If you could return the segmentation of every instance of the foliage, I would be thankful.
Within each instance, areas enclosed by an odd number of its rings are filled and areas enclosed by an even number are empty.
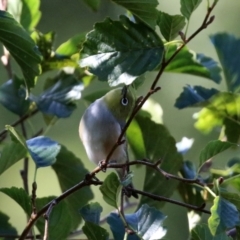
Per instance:
[[[35,225],[40,234],[40,238],[49,239],[67,239],[73,233],[80,236],[84,234],[89,239],[108,239],[112,236],[116,239],[143,240],[163,239],[167,233],[165,226],[166,215],[162,211],[163,205],[167,202],[187,208],[188,214],[192,211],[200,216],[208,213],[208,220],[189,229],[189,238],[196,240],[238,239],[240,235],[240,196],[235,190],[240,190],[240,163],[239,152],[240,130],[240,39],[227,33],[213,33],[210,39],[217,53],[218,61],[188,48],[187,44],[211,24],[214,19],[212,13],[219,0],[208,1],[208,7],[202,23],[189,37],[187,31],[192,15],[202,2],[201,0],[180,0],[180,14],[174,15],[158,10],[158,0],[134,0],[130,1],[112,0],[113,4],[123,7],[127,14],[121,16],[116,20],[109,18],[95,24],[88,33],[80,32],[54,49],[55,31],[43,33],[38,30],[38,23],[42,16],[40,9],[40,0],[20,0],[21,4],[17,7],[15,1],[7,1],[8,6],[0,11],[0,40],[3,45],[2,65],[7,69],[8,78],[0,87],[0,102],[6,109],[19,117],[15,123],[7,125],[5,130],[0,133],[0,176],[20,160],[24,165],[21,175],[23,182],[23,188],[1,188],[0,192],[15,201],[23,210],[29,220],[22,232],[17,233],[16,227],[11,225],[7,214],[8,208],[4,206],[6,212],[0,212],[0,238],[13,238],[18,235],[23,240]],[[77,106],[76,101],[83,100],[89,104],[104,95],[107,91],[96,91],[82,97],[82,92],[96,80],[108,82],[109,86],[129,85],[137,91],[139,86],[151,82],[150,89],[143,97],[139,98],[126,124],[122,126],[121,134],[113,144],[116,148],[123,143],[126,134],[133,160],[117,167],[126,169],[134,165],[140,166],[135,173],[130,172],[123,179],[119,179],[115,173],[110,173],[102,183],[96,176],[100,171],[118,166],[106,159],[90,173],[86,169],[83,160],[79,158],[65,146],[42,134],[62,118],[70,118]],[[177,143],[171,133],[162,122],[160,104],[151,102],[148,109],[141,108],[155,92],[159,91],[158,82],[164,71],[204,78],[216,85],[222,82],[221,70],[227,87],[224,92],[214,88],[208,89],[202,86],[194,86],[190,83],[186,85],[175,102],[175,108],[182,109],[192,107],[202,108],[195,116],[196,120],[195,127],[205,134],[217,128],[221,132],[219,139],[210,141],[197,155],[199,160],[197,164],[185,158],[184,154],[191,146]],[[60,196],[37,197],[37,175],[40,168],[52,166],[62,192]],[[95,187],[100,185],[99,189],[105,202],[118,212],[111,212],[104,220],[102,213],[103,208],[98,202],[90,203],[94,196],[89,186]],[[211,163],[223,152],[230,149],[236,153],[234,158],[226,160],[226,168],[215,170]],[[40,130],[33,132],[26,124],[26,120],[32,119],[37,113],[41,113],[45,121]],[[132,189],[130,184],[136,173],[145,170],[142,190]],[[29,159],[34,161],[36,168],[33,183],[27,180]],[[96,13],[100,9],[100,0],[84,0],[83,3]],[[41,93],[37,94],[33,91],[40,76],[46,79]],[[14,75],[10,56],[14,58],[22,71],[22,75]],[[138,196],[139,200],[125,201],[124,195]],[[177,190],[180,194],[181,201],[172,200],[172,196]],[[105,221],[110,226],[111,233],[102,226]],[[149,79],[148,71],[155,74],[156,79]],[[48,78],[43,74],[51,72],[53,76]],[[127,215],[124,211],[133,206]],[[31,193],[27,187],[31,184],[32,188]],[[15,128],[21,125],[21,132]]]

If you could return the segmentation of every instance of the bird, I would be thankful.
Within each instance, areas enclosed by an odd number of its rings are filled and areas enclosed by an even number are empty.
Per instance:
[[[103,96],[92,103],[85,111],[80,121],[79,128],[79,135],[89,159],[89,160],[98,165],[105,160],[116,143],[126,123],[128,117],[132,111],[135,104],[135,96],[128,86],[116,88],[108,92]],[[126,137],[125,135],[123,144],[119,145],[112,154],[109,160],[109,163],[123,164],[129,161]],[[128,171],[128,168],[115,168],[122,182]],[[137,198],[137,193],[131,192],[125,194]],[[132,187],[132,183],[128,186]]]

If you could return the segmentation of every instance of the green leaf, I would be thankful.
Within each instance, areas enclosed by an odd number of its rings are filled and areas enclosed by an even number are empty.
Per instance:
[[[41,12],[39,11],[40,5],[40,0],[22,0],[22,8],[20,20],[20,23],[26,30],[31,31],[35,28],[39,21],[41,17]]]
[[[0,234],[5,236],[10,235],[15,235],[16,237],[17,233],[17,230],[9,223],[9,219],[10,219],[7,215],[0,211]],[[9,239],[16,239],[14,238],[6,238]]]
[[[239,214],[237,209],[235,205],[219,196],[217,196],[214,200],[214,204],[211,208],[211,216],[208,220],[209,228],[213,236],[215,236],[222,233],[228,229],[230,229],[240,224]]]
[[[30,216],[31,212],[31,200],[29,196],[24,189],[20,188],[12,187],[10,188],[0,188],[0,192],[4,193],[5,194],[15,201],[18,205],[19,204],[27,215]]]
[[[126,16],[120,16],[120,21],[114,21],[108,18],[103,22],[95,24],[94,30],[87,34],[87,38],[82,50],[80,63],[81,67],[88,67],[90,72],[98,76],[99,80],[109,82],[110,86],[115,86],[121,83],[129,85],[139,76],[146,72],[155,69],[161,62],[164,50],[163,44],[161,40],[155,32],[140,22],[136,23],[131,22]]]
[[[191,240],[232,240],[232,238],[227,236],[227,234],[225,233],[220,234],[213,237],[209,229],[208,225],[203,223],[204,224],[198,224],[191,232]]]
[[[84,233],[87,237],[88,240],[108,240],[109,238],[109,233],[103,228],[94,223],[90,222],[85,222],[85,224],[82,228],[82,229]]]
[[[23,88],[21,88],[22,83],[21,80],[16,77],[13,77],[15,78],[9,80],[2,85],[0,87],[0,103],[6,108],[12,112],[20,116],[24,115],[29,109],[30,104],[30,100],[25,98],[25,92]]]
[[[57,161],[52,167],[56,174],[62,191],[66,191],[84,179],[86,174],[88,173],[80,159],[75,156],[75,155],[62,145],[59,153],[57,156]],[[85,187],[71,195],[65,200],[68,207],[68,211],[70,214],[74,224],[73,229],[77,227],[81,220],[80,214],[78,213],[78,209],[79,209],[88,203],[93,198],[93,194],[89,187]]]
[[[182,14],[189,20],[194,10],[196,10],[196,9],[202,1],[203,0],[181,0],[181,9],[180,9]]]
[[[240,134],[240,124],[239,117],[234,115],[232,119],[226,118],[224,119],[223,124],[225,128],[225,134],[227,138],[228,141],[233,143],[237,143],[239,142]]]
[[[182,155],[178,153],[176,147],[176,143],[174,139],[163,125],[155,123],[148,118],[141,116],[137,116],[136,119],[141,129],[144,142],[146,156],[142,156],[142,159],[146,158],[153,162],[157,161],[162,158],[162,162],[160,166],[163,170],[169,173],[176,175],[180,169],[182,165]],[[170,197],[176,188],[178,183],[174,181],[167,181],[165,177],[151,168],[146,168],[146,173],[143,190],[161,196]],[[164,202],[155,201],[143,196],[140,201],[139,206],[146,203],[159,209],[164,203]]]
[[[70,56],[79,52],[83,43],[85,39],[85,34],[81,33],[81,34],[76,35],[71,38],[67,41],[63,43],[56,49],[56,53],[61,55]]]
[[[223,191],[222,192],[220,187],[220,196],[227,200],[236,206],[239,211],[240,209],[240,195],[236,193],[229,192]]]
[[[100,4],[100,0],[83,0],[84,3],[90,7],[93,11],[97,11],[99,8]]]
[[[75,224],[68,207],[65,201],[62,201],[55,206],[54,206],[51,212],[49,220],[49,227],[48,231],[49,237],[48,239],[50,240],[63,239],[67,239],[72,229]],[[36,208],[39,210],[54,199],[56,198],[53,196],[47,196],[49,197],[40,198],[36,199]],[[43,236],[45,232],[44,225],[45,227],[45,219],[41,218],[37,221],[36,225],[41,235]]]
[[[240,71],[239,67],[240,57],[240,39],[238,39],[234,36],[230,34],[224,33],[219,33],[214,35],[213,36],[212,34],[210,38],[217,52],[223,71],[228,89],[228,91],[236,92],[240,93]]]
[[[98,225],[100,221],[100,215],[103,209],[99,203],[95,202],[94,203],[90,203],[86,205],[80,209],[80,213],[83,218],[85,222],[90,222],[94,223]]]
[[[103,195],[103,199],[110,205],[116,208],[118,208],[118,198],[121,188],[121,184],[119,180],[117,175],[114,173],[110,173],[106,178],[104,181],[102,186],[100,186],[100,191],[101,191]]]
[[[123,0],[111,0],[114,2],[122,6],[128,10],[135,16],[136,16],[145,23],[149,26],[154,29],[155,28],[158,16],[158,13],[156,9],[158,2],[157,0],[147,0],[149,1],[141,0],[133,0],[129,1]]]
[[[219,140],[212,140],[214,141],[210,141],[201,151],[199,159],[199,167],[202,166],[203,163],[216,155],[230,148],[231,147],[236,146],[236,144],[228,142],[223,142]]]
[[[41,55],[36,45],[32,39],[29,35],[24,29],[8,12],[0,11],[0,40],[10,53],[19,65],[23,73],[25,80],[25,84],[27,89],[34,87],[35,83],[35,77],[41,73],[40,66],[41,59]]]
[[[27,150],[26,140],[24,138],[18,131],[14,129],[15,128],[9,125],[7,125],[5,126],[6,130],[8,130],[10,132],[11,138],[13,141],[20,144]]]
[[[186,47],[184,47],[170,63],[165,69],[166,72],[183,73],[189,74],[209,79],[215,82],[216,83],[220,83],[221,79],[221,74],[220,76],[221,69],[218,65],[218,63],[209,57],[205,56],[202,54],[197,54],[190,50]],[[168,46],[166,55],[166,59],[168,59],[172,56],[179,46],[179,45],[176,44]]]
[[[185,22],[185,18],[181,15],[170,15],[166,13],[162,12],[161,11],[160,17],[160,21],[159,26],[162,34],[164,38],[168,41],[170,41],[174,39],[178,36],[179,36],[179,31],[181,31],[184,27],[186,23]]]
[[[59,152],[61,147],[58,143],[47,137],[41,136],[37,136],[39,137],[32,138],[26,141],[27,146],[30,154],[32,158],[35,163],[37,168],[50,166],[56,162],[56,157]]]

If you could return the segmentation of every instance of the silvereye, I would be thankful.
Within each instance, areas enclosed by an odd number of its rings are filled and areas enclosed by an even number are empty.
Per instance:
[[[91,104],[86,110],[81,119],[79,127],[79,134],[89,159],[96,164],[100,164],[100,161],[105,160],[112,149],[114,145],[117,141],[126,122],[127,118],[131,112],[135,103],[135,98],[132,92],[126,87],[121,88],[117,88],[110,91],[105,95]],[[128,159],[127,142],[125,141],[124,143],[116,148],[111,157],[109,163],[118,163],[120,164],[125,163],[129,160]],[[126,173],[126,169],[119,169],[121,168],[115,170],[119,173],[120,180],[124,180],[123,179]]]

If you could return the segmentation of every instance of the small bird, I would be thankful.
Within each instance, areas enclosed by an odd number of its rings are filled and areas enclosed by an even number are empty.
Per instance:
[[[86,110],[81,119],[79,127],[79,134],[89,159],[96,164],[98,164],[102,161],[106,159],[108,155],[117,141],[126,122],[127,117],[129,116],[134,106],[135,102],[135,97],[133,93],[132,93],[126,85],[122,88],[117,88],[110,91],[102,97],[94,101]],[[127,143],[125,138],[125,142],[123,144],[117,147],[111,156],[109,163],[117,163],[122,164],[128,162],[128,158]],[[115,168],[119,176],[120,180],[123,180],[127,172],[127,168],[123,169],[119,168]],[[137,194],[132,193],[133,196],[137,198]]]

